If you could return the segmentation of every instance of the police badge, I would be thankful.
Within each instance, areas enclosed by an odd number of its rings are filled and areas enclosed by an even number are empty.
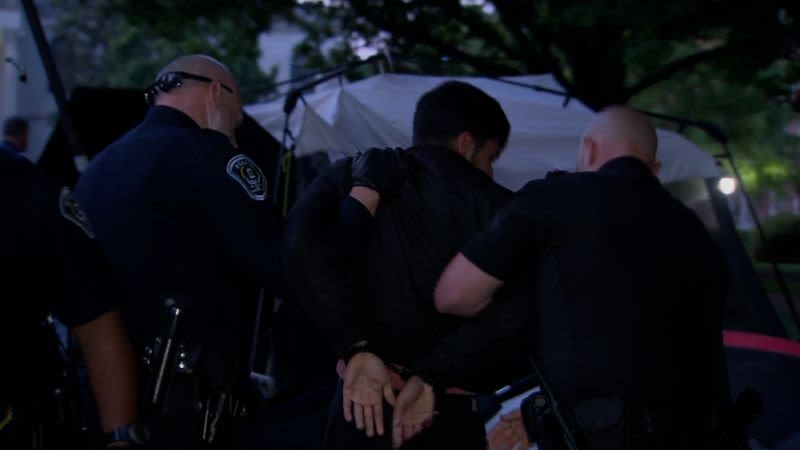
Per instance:
[[[261,201],[267,197],[266,179],[258,166],[251,159],[244,155],[240,154],[230,159],[227,165],[227,171],[228,175],[239,183],[253,200]]]
[[[65,187],[60,191],[59,204],[59,209],[62,216],[66,219],[79,227],[89,238],[94,239],[95,235],[89,222],[88,217],[81,207],[80,207],[69,188]]]

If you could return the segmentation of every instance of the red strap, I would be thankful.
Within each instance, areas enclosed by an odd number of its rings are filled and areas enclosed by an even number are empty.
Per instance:
[[[726,347],[753,350],[784,355],[796,358],[800,358],[800,342],[793,341],[788,339],[770,336],[756,333],[730,330],[723,330],[723,340]]]

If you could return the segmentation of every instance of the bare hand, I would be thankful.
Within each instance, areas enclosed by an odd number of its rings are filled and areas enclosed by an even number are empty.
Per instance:
[[[489,450],[522,450],[530,448],[531,445],[523,422],[520,409],[517,409],[508,414],[501,416],[500,420],[492,429],[488,434]]]
[[[362,352],[354,355],[346,366],[343,383],[343,411],[346,422],[352,422],[355,417],[356,427],[360,430],[366,430],[367,436],[372,437],[376,433],[382,436],[385,431],[383,415],[383,399],[385,398],[390,405],[395,406],[395,396],[391,386],[388,372],[382,360],[374,354],[367,352]]]
[[[421,378],[414,376],[408,382],[398,396],[394,411],[392,436],[394,448],[398,448],[426,428],[432,424],[435,398],[432,386],[425,383]]]

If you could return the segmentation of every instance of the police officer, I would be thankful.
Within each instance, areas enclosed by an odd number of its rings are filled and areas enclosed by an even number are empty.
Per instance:
[[[278,255],[279,223],[268,198],[268,181],[258,166],[247,156],[237,151],[234,133],[243,116],[239,89],[228,68],[208,56],[190,55],[174,60],[162,70],[144,96],[154,104],[142,123],[97,155],[79,181],[76,192],[94,226],[96,236],[126,291],[122,311],[137,346],[149,364],[148,406],[153,416],[152,445],[156,448],[193,448],[210,443],[224,445],[225,428],[244,414],[247,392],[249,332],[259,287],[274,291],[280,280]],[[177,351],[168,355],[166,341]]]
[[[537,313],[529,319],[537,338],[532,346],[542,376],[575,424],[576,440],[596,449],[720,448],[721,420],[729,401],[720,323],[726,291],[725,264],[717,247],[697,216],[664,190],[657,179],[656,132],[645,116],[624,107],[611,107],[596,115],[582,139],[577,173],[529,183],[494,219],[491,226],[468,244],[449,265],[438,282],[435,297],[439,311],[469,317],[493,302],[493,293],[501,286],[532,277],[536,283],[530,294]],[[490,435],[491,448],[511,448],[535,437],[542,449],[564,448],[563,431],[536,414],[523,421],[522,415],[537,411],[529,408],[506,417]]]
[[[504,330],[482,328],[477,321],[455,321],[434,311],[432,293],[439,271],[467,239],[488,223],[492,213],[508,199],[511,193],[492,181],[492,163],[501,153],[511,128],[498,102],[472,85],[449,81],[426,93],[418,102],[414,118],[414,147],[407,150],[375,149],[344,160],[316,179],[290,213],[287,224],[288,272],[293,293],[324,332],[341,360],[339,371],[342,382],[332,404],[325,445],[325,449],[390,449],[391,407],[407,373],[417,373],[441,390],[454,387],[483,391],[502,385],[512,368],[502,353],[464,352],[444,363],[437,356],[479,347],[478,341],[501,341]],[[485,436],[482,421],[476,414],[444,415],[427,434],[409,442],[410,448],[485,448]],[[422,429],[422,424],[394,434],[396,447]],[[495,372],[474,370],[476,358],[494,364]],[[513,317],[507,328],[514,329]],[[439,377],[449,384],[438,384]]]
[[[12,152],[24,153],[28,147],[29,129],[29,124],[27,120],[21,117],[14,116],[8,118],[3,122],[2,137],[0,144],[0,149],[8,152]]]
[[[78,418],[61,416],[65,411],[56,405],[76,401],[55,395],[56,390],[63,393],[65,389],[63,354],[59,352],[59,342],[48,316],[52,314],[70,329],[77,340],[87,366],[90,385],[95,397],[103,430],[109,433],[136,423],[136,378],[133,351],[117,310],[118,291],[114,288],[111,275],[85,215],[67,188],[48,178],[16,150],[0,149],[0,292],[0,356],[3,360],[0,371],[0,449],[49,448],[75,448],[79,442],[64,440],[63,429],[71,427],[63,421]],[[118,445],[129,443],[127,438],[116,439]]]

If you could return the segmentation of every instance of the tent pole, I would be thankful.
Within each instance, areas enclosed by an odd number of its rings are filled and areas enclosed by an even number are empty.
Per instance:
[[[751,198],[744,185],[739,171],[731,152],[727,141],[722,141],[721,144],[726,157],[730,163],[734,175],[738,182],[747,207],[756,227],[757,232],[764,249],[774,275],[779,285],[791,316],[799,332],[800,330],[800,316],[794,304],[791,292],[774,255],[771,246],[768,241],[762,224],[758,216]]]
[[[48,79],[52,93],[55,99],[60,115],[61,124],[66,135],[68,144],[73,155],[73,164],[78,172],[82,173],[88,165],[87,155],[81,149],[75,127],[69,109],[65,88],[52,55],[51,49],[45,35],[37,8],[32,0],[20,0],[23,7]]]

